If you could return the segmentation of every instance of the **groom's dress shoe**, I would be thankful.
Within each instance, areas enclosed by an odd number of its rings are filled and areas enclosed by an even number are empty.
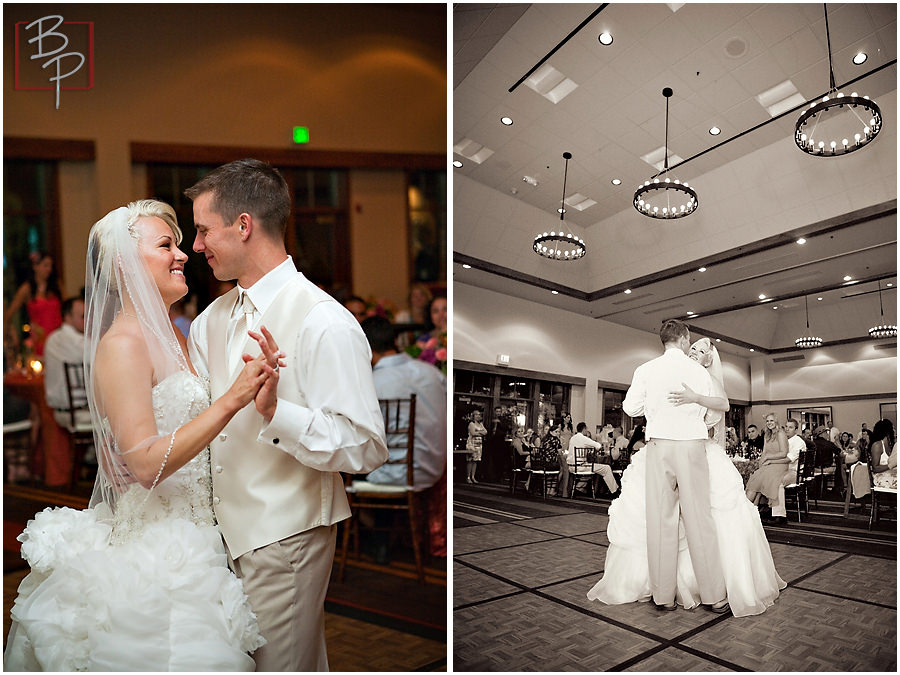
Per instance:
[[[659,604],[654,602],[655,608],[660,611],[673,611],[677,609],[677,603],[673,602],[669,604]]]
[[[730,609],[730,605],[726,599],[717,603],[710,605],[710,610],[715,613],[720,614],[727,613]]]

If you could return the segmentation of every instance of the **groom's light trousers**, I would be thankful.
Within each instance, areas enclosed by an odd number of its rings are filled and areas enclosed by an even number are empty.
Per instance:
[[[709,473],[704,440],[676,440],[654,439],[646,446],[646,507],[648,560],[652,595],[656,604],[670,604],[676,599],[677,565],[679,550],[679,516],[683,523],[691,560],[698,583],[702,604],[714,604],[725,598],[726,593],[715,527],[710,508]]]
[[[299,672],[328,671],[324,628],[324,603],[331,572],[335,548],[336,525],[314,528],[242,555],[235,561],[230,561],[235,572],[241,579],[252,609],[257,614],[260,632],[269,642],[252,654],[259,672]]]

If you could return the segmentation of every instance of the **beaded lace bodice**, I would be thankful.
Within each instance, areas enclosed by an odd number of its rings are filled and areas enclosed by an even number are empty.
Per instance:
[[[113,520],[113,541],[123,541],[140,532],[147,523],[173,518],[185,518],[199,525],[214,525],[209,449],[206,448],[184,466],[158,484],[150,491],[138,484],[132,484],[118,502]],[[167,436],[208,408],[210,399],[208,383],[187,371],[174,374],[153,387],[152,396],[155,417],[159,434]]]

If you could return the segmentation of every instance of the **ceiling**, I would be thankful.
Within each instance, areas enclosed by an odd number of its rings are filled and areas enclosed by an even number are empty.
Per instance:
[[[454,9],[454,158],[464,165],[454,169],[454,280],[655,333],[662,318],[683,318],[699,333],[721,338],[720,349],[736,353],[792,351],[794,338],[806,333],[806,297],[811,331],[831,344],[867,339],[867,328],[880,321],[879,286],[886,321],[896,323],[896,4],[828,4],[828,17],[835,81],[879,102],[886,125],[872,145],[842,158],[810,158],[793,146],[794,123],[799,114],[788,109],[825,94],[830,89],[823,4],[623,4],[455,4]],[[668,138],[670,176],[689,182],[700,194],[700,209],[684,219],[662,222],[638,214],[630,204],[634,189],[659,171],[641,157],[664,146],[666,128],[665,86],[675,90],[669,101]],[[565,172],[566,228],[587,241],[588,256],[574,263],[546,260],[530,251],[532,237],[558,222]],[[578,86],[555,103],[528,86],[549,65]],[[796,87],[798,101],[773,118],[756,97],[787,80]],[[797,193],[781,186],[795,180],[792,167],[802,173],[803,199],[815,193],[828,208],[791,209]],[[885,176],[883,185],[860,190],[860,200],[836,197],[869,171]],[[574,206],[576,193],[595,202],[582,210]],[[735,209],[767,217],[734,220]],[[615,38],[608,47],[597,40],[604,30]],[[856,66],[850,59],[862,50],[869,58]],[[499,123],[501,115],[514,119],[510,127]],[[707,131],[714,125],[722,130],[717,137]],[[562,152],[574,155],[565,167]]]

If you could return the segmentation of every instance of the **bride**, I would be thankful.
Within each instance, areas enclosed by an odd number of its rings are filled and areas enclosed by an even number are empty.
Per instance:
[[[235,413],[252,401],[274,370],[260,358],[248,362],[229,391],[210,405],[208,384],[195,375],[182,337],[167,318],[170,305],[188,292],[183,273],[186,255],[177,248],[182,236],[172,207],[159,201],[144,200],[114,210],[93,226],[88,242],[84,369],[99,469],[89,509],[82,511],[66,508],[46,509],[29,522],[19,540],[31,570],[18,589],[4,662],[5,670],[212,671],[254,670],[250,652],[265,644],[239,580],[228,570],[225,550],[213,516],[208,444]]]
[[[763,613],[772,604],[786,584],[777,573],[757,509],[746,497],[742,478],[724,450],[724,419],[720,419],[710,430],[712,436],[705,445],[709,469],[710,501],[726,585],[727,598],[733,615],[737,617]],[[604,575],[587,593],[587,598],[609,604],[621,604],[649,600],[651,596],[647,555],[645,485],[646,448],[635,453],[621,480],[621,494],[610,506],[607,532],[610,544],[606,554]],[[677,574],[676,602],[687,610],[700,604],[699,588],[692,565],[683,528],[680,524],[680,540]],[[718,352],[706,337],[691,345],[689,356],[708,368],[720,396],[726,401]],[[694,393],[686,388],[685,392],[669,395],[672,401],[688,402],[686,397]],[[727,402],[721,412],[727,411]]]

